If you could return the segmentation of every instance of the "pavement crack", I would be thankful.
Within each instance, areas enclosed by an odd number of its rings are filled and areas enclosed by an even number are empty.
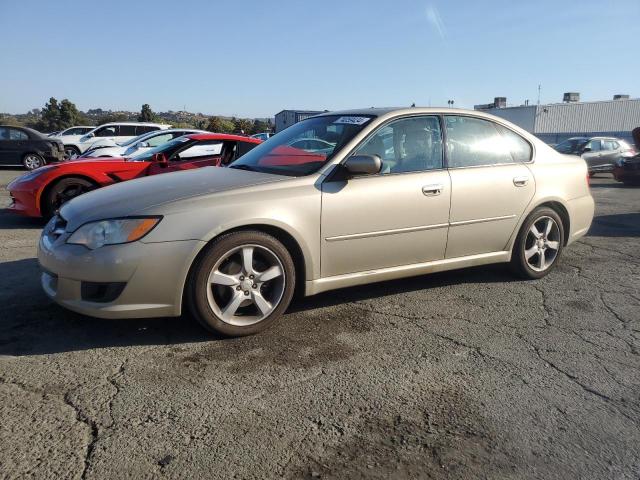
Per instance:
[[[71,398],[72,391],[68,391],[63,398],[65,403],[75,411],[77,421],[81,422],[89,427],[91,437],[85,451],[84,466],[80,478],[84,480],[86,477],[95,446],[98,440],[99,434],[99,430],[96,422],[85,414],[80,407],[75,404]]]
[[[111,422],[106,428],[112,428],[115,424],[115,419],[113,415],[113,405],[114,401],[119,394],[121,390],[117,380],[123,376],[125,371],[125,366],[128,360],[124,360],[120,365],[116,372],[107,378],[108,382],[115,388],[115,392],[109,400],[108,405],[108,411]]]

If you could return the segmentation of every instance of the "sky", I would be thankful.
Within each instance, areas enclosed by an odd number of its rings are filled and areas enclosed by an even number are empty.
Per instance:
[[[446,106],[449,99],[460,109],[491,102],[495,96],[506,96],[508,104],[537,103],[539,86],[541,103],[561,102],[563,92],[580,91],[582,101],[606,100],[619,93],[640,97],[640,62],[637,57],[637,43],[640,36],[640,1],[517,1],[321,0],[221,1],[115,0],[104,2],[69,0],[0,0],[0,43],[4,46],[0,61],[0,112],[19,113],[44,106],[50,97],[68,98],[82,110],[93,108],[135,111],[148,102],[154,111],[178,110],[244,117],[269,117],[283,109],[333,110],[377,106]]]

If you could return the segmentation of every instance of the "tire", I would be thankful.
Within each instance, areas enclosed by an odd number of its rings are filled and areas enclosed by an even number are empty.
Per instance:
[[[65,145],[64,148],[64,160],[70,160],[73,155],[79,156],[80,152],[78,148],[72,145]]]
[[[28,153],[24,155],[22,162],[24,167],[28,170],[33,170],[42,166],[46,164],[45,160],[39,155],[35,153]]]
[[[241,231],[223,235],[209,246],[197,260],[193,267],[188,283],[188,305],[192,313],[202,326],[208,330],[226,336],[243,336],[257,333],[267,328],[279,318],[289,305],[293,295],[296,281],[295,267],[291,256],[282,243],[272,236],[259,231]],[[248,263],[250,250],[251,262]],[[261,275],[266,279],[262,282]]]
[[[518,275],[527,279],[538,279],[544,277],[554,268],[561,256],[563,249],[565,236],[564,227],[562,220],[556,211],[548,207],[538,207],[527,217],[520,230],[513,248],[511,263],[512,270]],[[533,229],[535,224],[535,230],[541,235],[537,237]],[[552,220],[552,226],[548,227],[548,220]]]
[[[48,187],[46,193],[43,197],[41,208],[44,217],[49,218],[65,203],[73,198],[96,188],[95,184],[85,179],[77,177],[69,177],[60,180]]]

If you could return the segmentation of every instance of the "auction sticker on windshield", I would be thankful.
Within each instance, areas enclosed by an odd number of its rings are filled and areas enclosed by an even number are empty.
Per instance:
[[[332,123],[337,124],[342,124],[361,125],[365,123],[369,120],[370,120],[370,117],[348,116],[344,116],[339,118]]]

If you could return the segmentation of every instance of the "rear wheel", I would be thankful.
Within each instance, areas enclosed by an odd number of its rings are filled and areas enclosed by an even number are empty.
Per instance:
[[[548,207],[541,207],[534,210],[527,218],[521,228],[514,246],[511,263],[513,270],[522,277],[532,279],[542,278],[555,266],[562,252],[564,241],[564,230],[561,218],[554,210]]]
[[[28,170],[33,170],[40,167],[45,165],[45,161],[40,155],[33,153],[26,153],[23,158],[23,166]]]
[[[208,330],[228,336],[240,336],[254,334],[267,328],[287,309],[293,295],[295,283],[295,269],[291,256],[285,247],[273,236],[257,231],[241,231],[222,236],[209,247],[195,266],[189,282],[189,306],[196,319]]]
[[[75,156],[79,156],[80,152],[78,148],[74,146],[70,145],[65,145],[64,148],[64,160],[69,160],[73,158]]]
[[[44,196],[42,208],[43,216],[48,217],[52,216],[63,204],[80,195],[96,188],[94,184],[89,181],[82,178],[71,177],[62,179],[52,185]]]

